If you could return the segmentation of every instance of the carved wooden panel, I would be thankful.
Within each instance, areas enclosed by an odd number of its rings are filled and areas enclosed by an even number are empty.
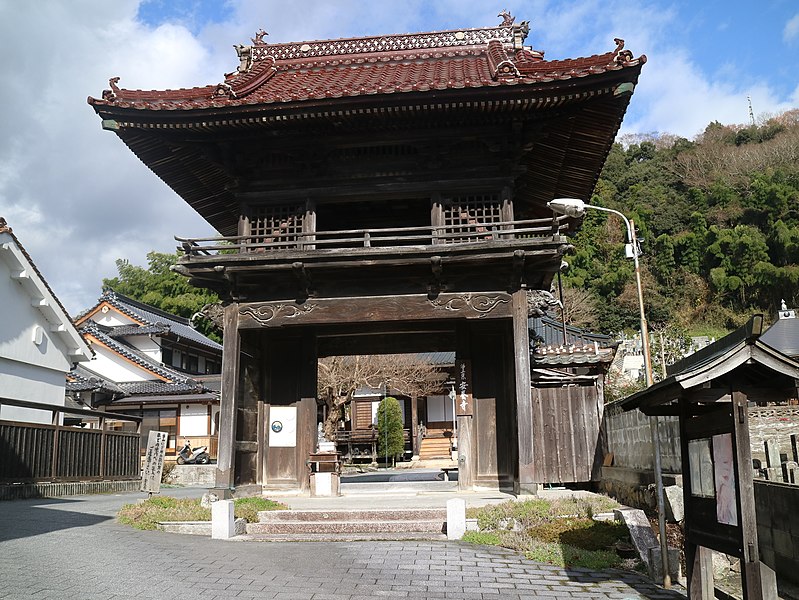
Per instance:
[[[243,329],[282,327],[288,325],[326,324],[450,319],[454,318],[473,319],[483,319],[506,318],[510,316],[510,295],[503,292],[488,292],[484,293],[441,294],[432,300],[425,295],[386,296],[349,298],[313,299],[303,303],[283,302],[272,302],[239,304],[239,327]]]

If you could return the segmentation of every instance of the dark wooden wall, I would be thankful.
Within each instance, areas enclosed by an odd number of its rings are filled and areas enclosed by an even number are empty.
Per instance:
[[[310,453],[315,450],[316,438],[316,384],[317,372],[316,339],[313,334],[301,331],[294,334],[264,334],[266,361],[265,401],[261,442],[262,447],[263,483],[264,487],[288,487],[304,489],[308,487],[308,474],[306,462]],[[295,447],[268,447],[268,428],[271,421],[269,413],[272,406],[291,406],[297,408],[297,438]]]
[[[474,403],[473,450],[472,454],[474,483],[479,486],[494,487],[512,486],[515,476],[517,457],[515,422],[515,399],[513,377],[512,334],[509,320],[491,322],[472,324],[468,329],[468,357],[471,361]]]
[[[574,384],[551,386],[542,386],[532,388],[532,419],[534,467],[534,478],[537,483],[558,483],[587,482],[598,479],[601,458],[600,429],[603,409],[597,387],[592,384]]]

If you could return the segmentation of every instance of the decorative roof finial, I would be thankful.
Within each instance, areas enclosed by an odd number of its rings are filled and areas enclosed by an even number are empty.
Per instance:
[[[618,45],[615,50],[615,54],[614,61],[618,64],[622,64],[625,62],[633,60],[633,55],[631,51],[627,50],[623,50],[625,43],[623,39],[619,38],[614,38],[614,42]]]
[[[120,91],[121,91],[117,84],[121,78],[117,76],[109,79],[110,90],[104,90],[102,96],[103,99],[112,102],[116,100]]]
[[[510,26],[514,23],[515,19],[507,9],[503,9],[497,16],[503,18],[503,20],[500,24],[500,27],[505,27]]]
[[[269,34],[265,30],[259,29],[256,33],[254,38],[251,38],[252,43],[257,46],[266,45],[266,43],[263,38]]]

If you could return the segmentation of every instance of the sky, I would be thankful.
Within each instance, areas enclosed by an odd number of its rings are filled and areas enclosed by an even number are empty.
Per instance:
[[[634,55],[648,57],[620,134],[662,132],[693,138],[714,120],[730,125],[749,121],[749,96],[757,120],[799,106],[799,0],[671,0],[500,0],[499,4],[480,0],[137,0],[0,0],[0,79],[3,83],[0,117],[0,210],[71,315],[92,305],[101,292],[102,279],[116,276],[116,258],[145,266],[147,251],[172,252],[176,248],[173,236],[200,237],[214,233],[206,223],[147,168],[110,132],[101,130],[100,120],[86,102],[87,96],[100,97],[110,77],[120,76],[120,88],[159,89],[215,84],[239,65],[233,44],[248,43],[260,27],[269,32],[268,43],[493,26],[501,21],[496,15],[505,7],[519,20],[530,20],[531,31],[525,43],[554,59],[599,54],[614,49],[613,37],[623,38]]]

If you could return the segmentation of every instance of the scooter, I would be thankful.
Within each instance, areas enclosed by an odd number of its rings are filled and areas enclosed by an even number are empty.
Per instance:
[[[184,446],[177,454],[176,461],[178,465],[189,464],[209,464],[211,459],[210,455],[207,451],[207,446],[202,446],[192,450],[189,440],[186,440]]]

